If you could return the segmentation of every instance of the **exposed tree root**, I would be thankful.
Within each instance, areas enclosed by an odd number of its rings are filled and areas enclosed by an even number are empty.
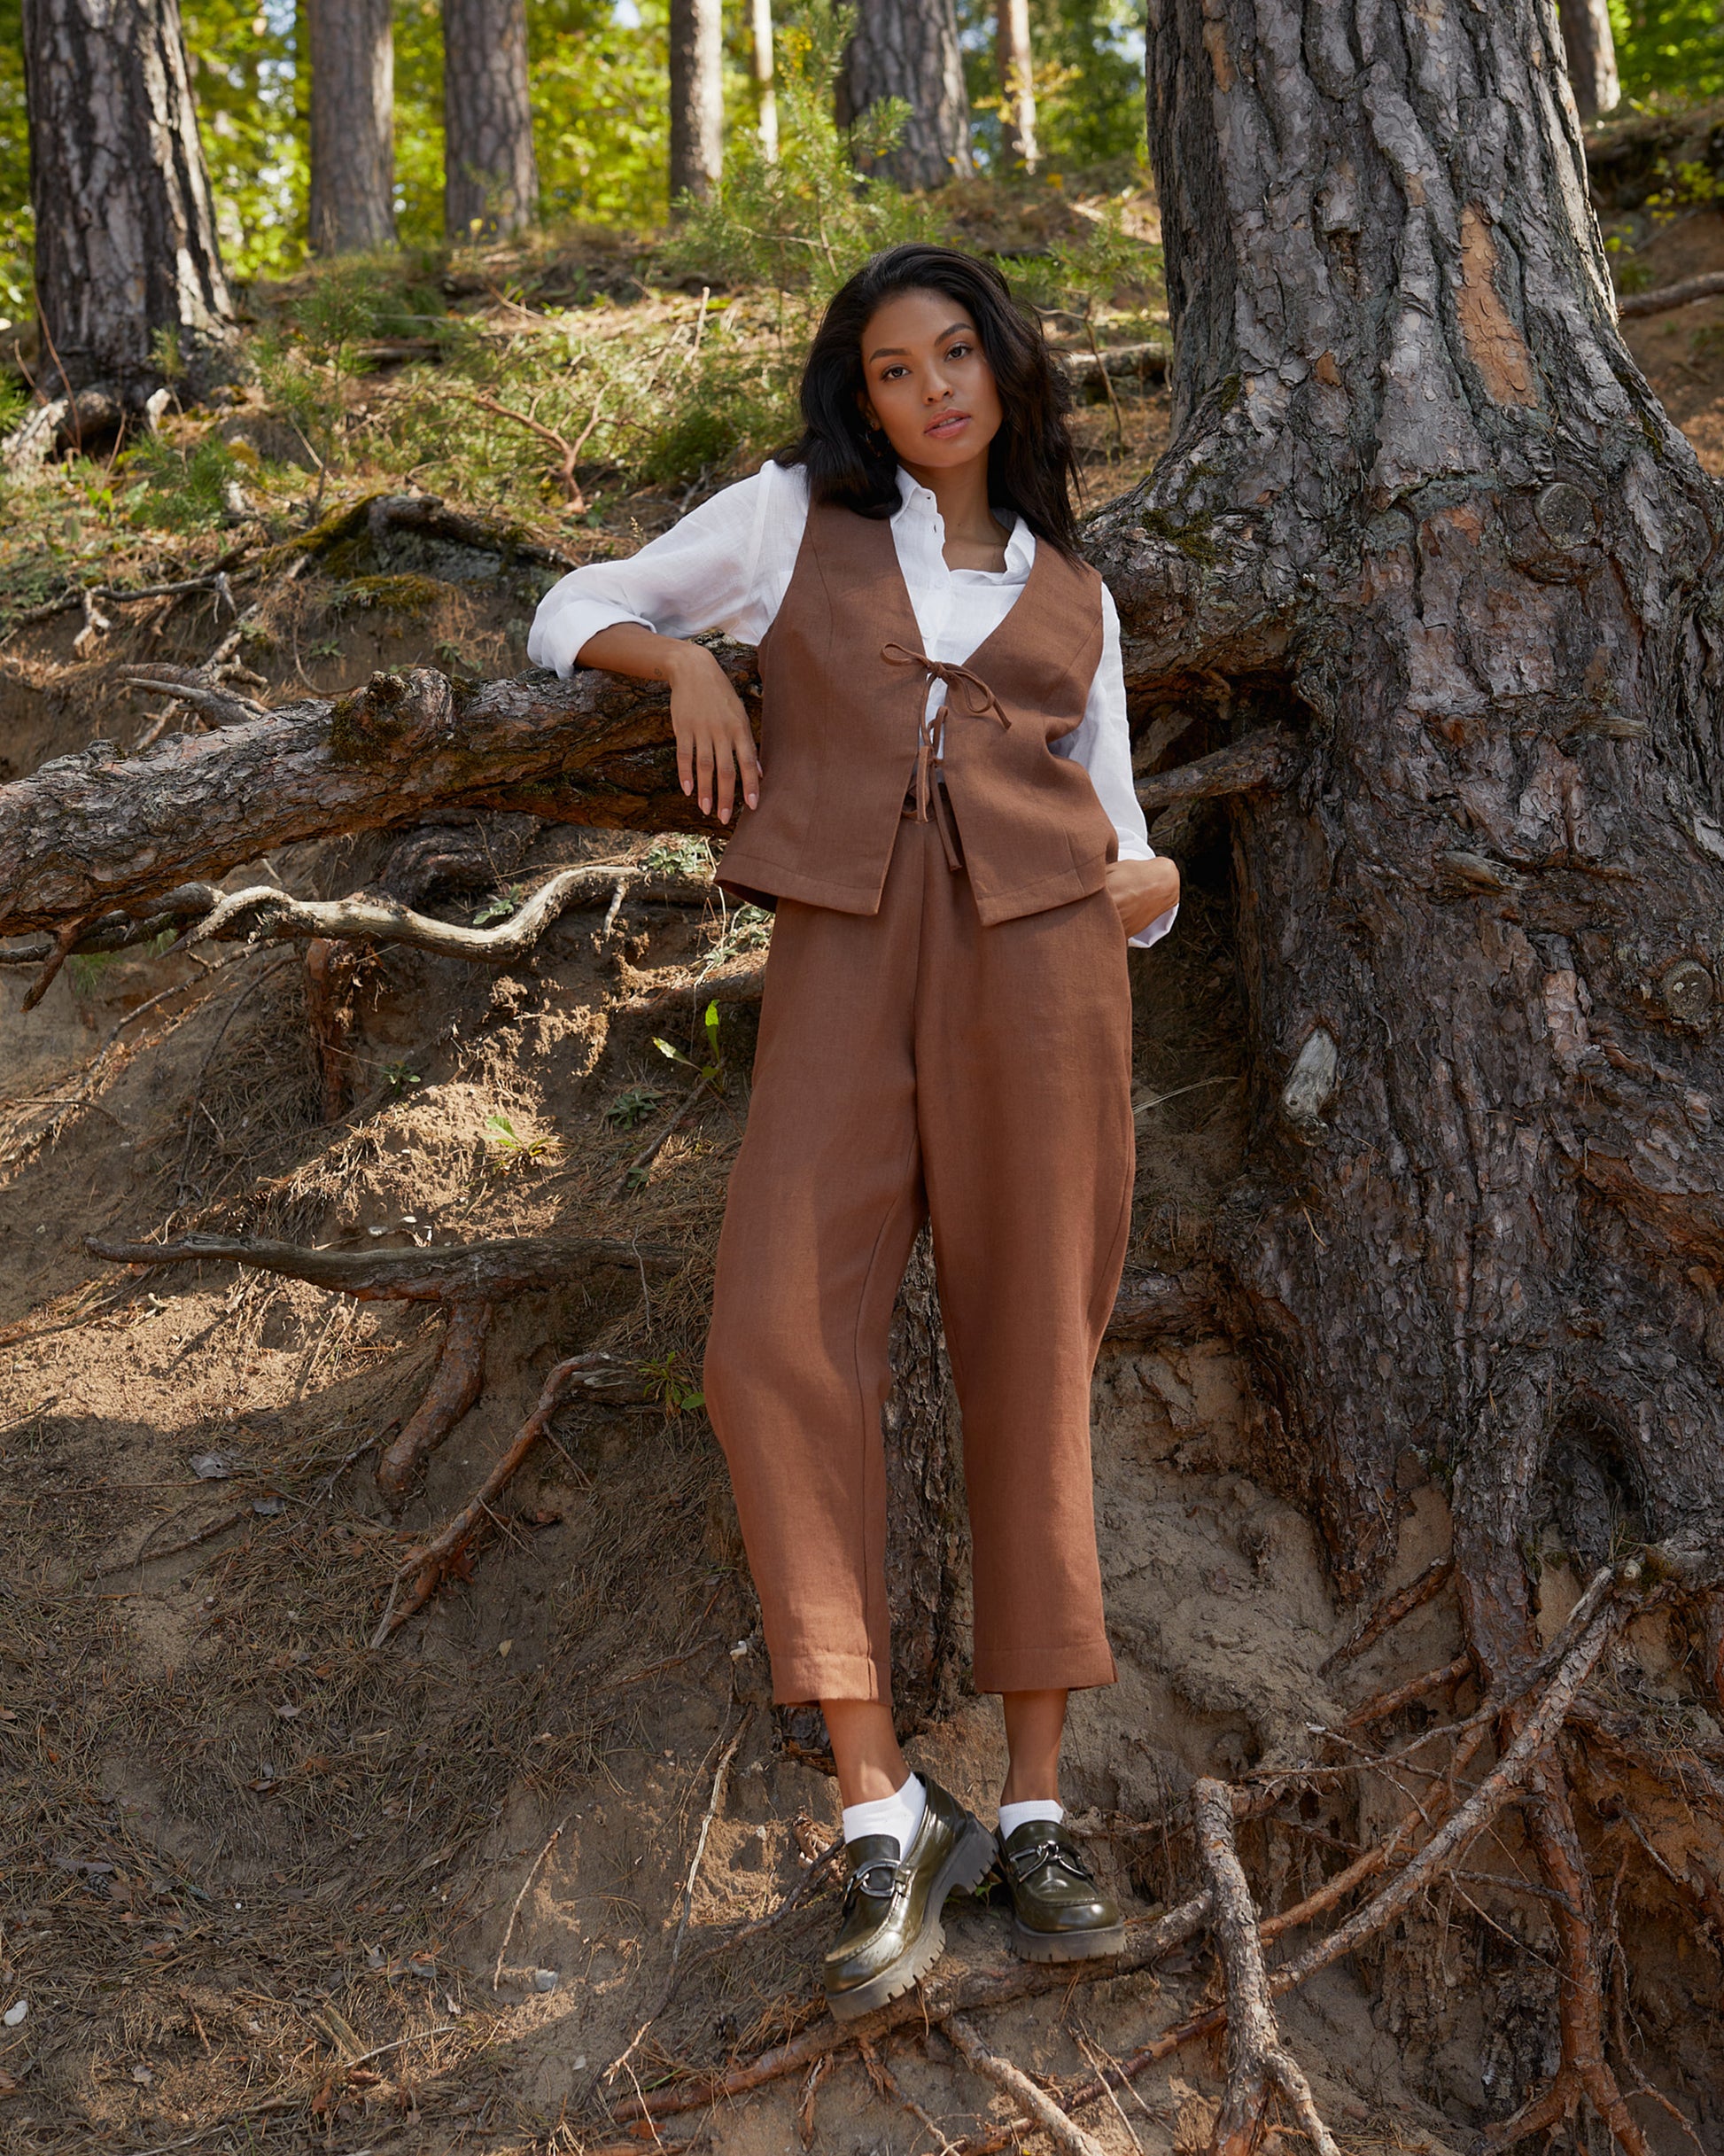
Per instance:
[[[703,904],[712,898],[712,885],[697,878],[656,878],[628,864],[576,867],[552,875],[500,925],[483,929],[447,922],[411,909],[385,894],[361,892],[335,901],[299,900],[275,886],[252,886],[223,897],[187,933],[186,943],[242,938],[257,941],[337,938],[408,945],[439,955],[497,965],[517,961],[531,953],[547,929],[565,910],[634,893],[666,904]]]
[[[1435,1597],[1454,1574],[1453,1559],[1445,1557],[1433,1561],[1409,1584],[1378,1602],[1364,1615],[1345,1641],[1319,1667],[1319,1674],[1326,1675],[1343,1662],[1364,1652],[1390,1630]]]
[[[189,1262],[230,1261],[311,1282],[362,1301],[389,1300],[439,1304],[447,1315],[445,1335],[426,1394],[377,1467],[377,1487],[391,1508],[399,1513],[423,1462],[476,1403],[484,1385],[485,1344],[496,1304],[520,1294],[563,1287],[594,1269],[621,1272],[640,1283],[676,1272],[684,1254],[666,1246],[599,1239],[574,1241],[526,1239],[425,1249],[318,1249],[256,1239],[194,1234],[167,1244],[85,1241],[92,1255],[114,1262],[156,1267]],[[615,1402],[651,1397],[650,1388],[635,1366],[598,1352],[572,1358],[563,1365],[567,1388]],[[443,1575],[442,1570],[393,1623],[399,1623],[427,1598]]]
[[[1348,1713],[1341,1727],[1347,1732],[1361,1730],[1383,1720],[1435,1692],[1460,1684],[1473,1673],[1472,1654],[1464,1651],[1448,1665],[1425,1673],[1372,1697]]]
[[[1192,1798],[1200,1854],[1214,1899],[1213,1924],[1224,1973],[1228,2006],[1228,2061],[1225,2090],[1211,2139],[1211,2156],[1250,2156],[1259,2144],[1270,2097],[1277,2091],[1288,2103],[1321,2156],[1339,2156],[1338,2149],[1318,2113],[1307,2077],[1283,2042],[1271,2008],[1257,1914],[1234,1841],[1232,1791],[1225,1785],[1207,1778],[1197,1780]]]
[[[357,944],[320,937],[307,944],[305,959],[306,995],[314,1049],[320,1075],[322,1118],[326,1126],[339,1121],[346,1107],[351,1071],[349,1043],[353,1016],[353,993],[366,952]]]
[[[1067,2156],[1105,2156],[1099,2143],[1074,2121],[1049,2095],[1012,2062],[990,2051],[963,2016],[953,2013],[945,2018],[944,2031],[971,2069],[1011,2098]],[[1321,2156],[1335,2156],[1332,2149],[1324,2149]]]
[[[493,1318],[493,1304],[464,1299],[449,1304],[445,1335],[430,1386],[410,1419],[379,1459],[376,1472],[377,1485],[392,1509],[399,1511],[424,1462],[476,1403],[484,1387],[486,1343]]]
[[[460,1561],[469,1542],[489,1514],[491,1506],[549,1428],[552,1418],[568,1393],[578,1388],[590,1358],[579,1356],[565,1359],[548,1373],[537,1405],[506,1452],[498,1459],[477,1492],[433,1537],[411,1550],[400,1561],[378,1625],[369,1645],[377,1649],[431,1599]]]

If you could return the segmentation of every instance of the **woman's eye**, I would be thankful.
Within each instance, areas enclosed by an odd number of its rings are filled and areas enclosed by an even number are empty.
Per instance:
[[[948,359],[959,358],[968,356],[974,348],[964,343],[958,343],[950,347],[946,355]]]

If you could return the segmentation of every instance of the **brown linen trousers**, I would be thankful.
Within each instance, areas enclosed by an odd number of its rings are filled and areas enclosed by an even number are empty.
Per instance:
[[[1131,1199],[1130,1017],[1123,932],[1103,883],[1115,837],[1085,772],[1047,747],[1081,720],[1101,638],[1094,573],[1043,547],[1007,619],[961,668],[926,661],[888,525],[816,508],[784,603],[764,644],[763,800],[726,851],[726,885],[777,898],[747,1134],[731,1178],[703,1377],[708,1409],[727,1459],[780,1700],[889,1699],[889,1630],[885,1595],[886,1480],[881,1424],[891,1310],[916,1233],[928,1218],[962,1423],[975,1583],[974,1678],[983,1692],[1080,1687],[1112,1682],[1095,1538],[1090,1444],[1090,1381],[1122,1266]],[[931,728],[921,717],[930,676],[944,681],[951,701]]]

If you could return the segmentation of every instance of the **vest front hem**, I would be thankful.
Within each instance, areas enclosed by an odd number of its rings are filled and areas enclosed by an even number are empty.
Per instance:
[[[768,863],[744,862],[737,875],[729,874],[726,862],[721,862],[714,878],[725,890],[749,901],[757,903],[763,895],[774,899],[788,899],[844,914],[866,916],[879,913],[881,886],[868,888],[834,885],[820,879]]]

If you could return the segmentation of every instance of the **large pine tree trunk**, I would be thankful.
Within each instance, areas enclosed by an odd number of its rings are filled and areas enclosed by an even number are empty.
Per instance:
[[[669,151],[669,185],[672,203],[684,195],[704,200],[711,196],[721,178],[723,140],[722,11],[719,0],[671,0],[669,51],[670,132]]]
[[[386,247],[394,244],[393,165],[393,53],[391,0],[307,0],[304,13],[310,70],[310,158],[309,221],[311,245],[319,253],[329,254]]]
[[[1101,515],[1092,551],[1118,595],[1139,676],[1188,693],[1223,677],[1214,739],[1279,725],[1286,747],[1242,752],[1231,821],[1255,1083],[1254,1164],[1215,1233],[1223,1290],[1294,1456],[1304,1458],[1341,1582],[1363,1583],[1388,1553],[1411,1455],[1453,1478],[1460,1580],[1472,1648],[1487,1676],[1526,1653],[1533,1636],[1523,1541],[1564,1482],[1597,1483],[1654,1534],[1724,1522],[1724,1421],[1715,1308],[1724,1269],[1724,1101],[1718,1100],[1718,970],[1724,955],[1724,767],[1718,716],[1724,637],[1716,569],[1724,506],[1619,341],[1553,16],[1535,0],[1442,11],[1417,1],[1157,0],[1148,28],[1149,118],[1177,342],[1174,442],[1151,482]]]
[[[124,408],[137,409],[162,384],[165,332],[194,393],[231,365],[230,305],[216,242],[208,180],[189,84],[177,0],[23,0],[22,20],[29,124],[37,299],[44,331],[40,387],[50,397],[104,384]]]
[[[476,237],[518,231],[530,224],[537,213],[539,186],[530,103],[524,0],[441,0],[445,54],[445,226],[450,240],[469,242]]]
[[[886,97],[902,98],[912,107],[898,148],[881,162],[881,170],[905,188],[931,188],[971,172],[969,113],[953,0],[874,0],[859,12],[840,87],[841,117],[849,121]]]
[[[1621,95],[1608,0],[1559,0],[1559,16],[1570,79],[1580,116],[1588,122],[1614,108]]]

